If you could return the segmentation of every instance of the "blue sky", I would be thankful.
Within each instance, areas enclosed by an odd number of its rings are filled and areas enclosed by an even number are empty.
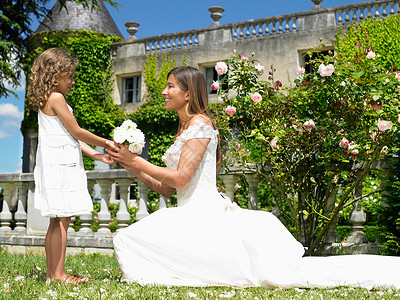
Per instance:
[[[106,5],[117,26],[126,39],[129,35],[126,30],[125,22],[134,21],[140,24],[136,37],[140,38],[186,30],[208,27],[212,22],[208,8],[212,6],[222,6],[225,10],[219,22],[225,24],[298,12],[309,11],[314,4],[311,0],[282,0],[278,1],[258,0],[180,0],[114,0],[122,5],[118,10]],[[11,96],[0,98],[0,173],[20,172],[22,165],[22,152],[23,138],[19,128],[23,117],[23,100],[25,96],[25,83],[23,79],[20,87],[15,90],[20,99]],[[324,0],[320,5],[324,7],[332,7],[361,2],[366,2],[361,0]],[[32,21],[34,31],[38,26],[38,21]],[[51,0],[48,5],[50,9],[56,1]]]

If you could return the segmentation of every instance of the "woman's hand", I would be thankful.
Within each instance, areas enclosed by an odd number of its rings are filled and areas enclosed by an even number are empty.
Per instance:
[[[106,150],[114,161],[126,165],[130,165],[130,162],[132,162],[134,158],[138,156],[137,154],[131,153],[127,147],[125,145],[113,142],[114,141],[106,141],[107,146]]]

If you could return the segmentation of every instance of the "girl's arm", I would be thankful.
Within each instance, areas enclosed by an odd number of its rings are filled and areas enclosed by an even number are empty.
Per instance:
[[[109,154],[103,154],[94,149],[85,143],[81,141],[79,141],[81,146],[81,150],[83,153],[85,155],[90,157],[108,164],[112,164],[115,163],[115,162]]]
[[[48,99],[48,104],[50,107],[60,119],[63,124],[73,137],[78,140],[93,145],[104,147],[106,147],[106,139],[100,137],[86,130],[81,128],[76,121],[75,117],[73,115],[69,110],[66,102],[64,97],[61,93],[53,92]]]
[[[149,176],[160,183],[183,191],[191,181],[195,173],[199,166],[205,152],[210,139],[206,138],[187,140],[183,147],[177,169],[170,169],[157,166],[147,161],[141,157],[130,152],[127,147],[121,144],[117,144],[107,140],[107,151],[115,161],[122,163],[123,167],[142,180],[141,177],[145,180],[150,180],[147,176]],[[159,185],[152,181],[151,181],[149,186],[145,181],[142,181],[151,188],[151,185]]]

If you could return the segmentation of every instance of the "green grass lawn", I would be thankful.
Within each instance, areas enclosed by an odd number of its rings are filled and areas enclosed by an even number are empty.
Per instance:
[[[324,299],[400,299],[400,290],[382,289],[369,290],[358,288],[312,289],[292,289],[284,290],[280,289],[270,290],[262,288],[248,288],[244,289],[229,287],[213,287],[203,288],[181,287],[151,286],[141,286],[137,284],[120,283],[119,280],[122,274],[116,259],[113,257],[96,254],[72,256],[68,256],[66,260],[66,269],[68,273],[90,278],[89,283],[84,285],[76,286],[53,282],[49,284],[45,283],[46,265],[45,256],[35,256],[13,255],[0,251],[0,299],[211,299]]]

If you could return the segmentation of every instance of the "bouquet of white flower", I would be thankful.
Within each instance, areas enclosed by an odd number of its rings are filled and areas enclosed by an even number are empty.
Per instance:
[[[141,154],[143,149],[145,145],[145,137],[142,131],[136,127],[138,125],[130,120],[127,120],[122,123],[122,125],[114,129],[112,135],[115,142],[123,144],[127,144],[130,152],[134,153]]]

